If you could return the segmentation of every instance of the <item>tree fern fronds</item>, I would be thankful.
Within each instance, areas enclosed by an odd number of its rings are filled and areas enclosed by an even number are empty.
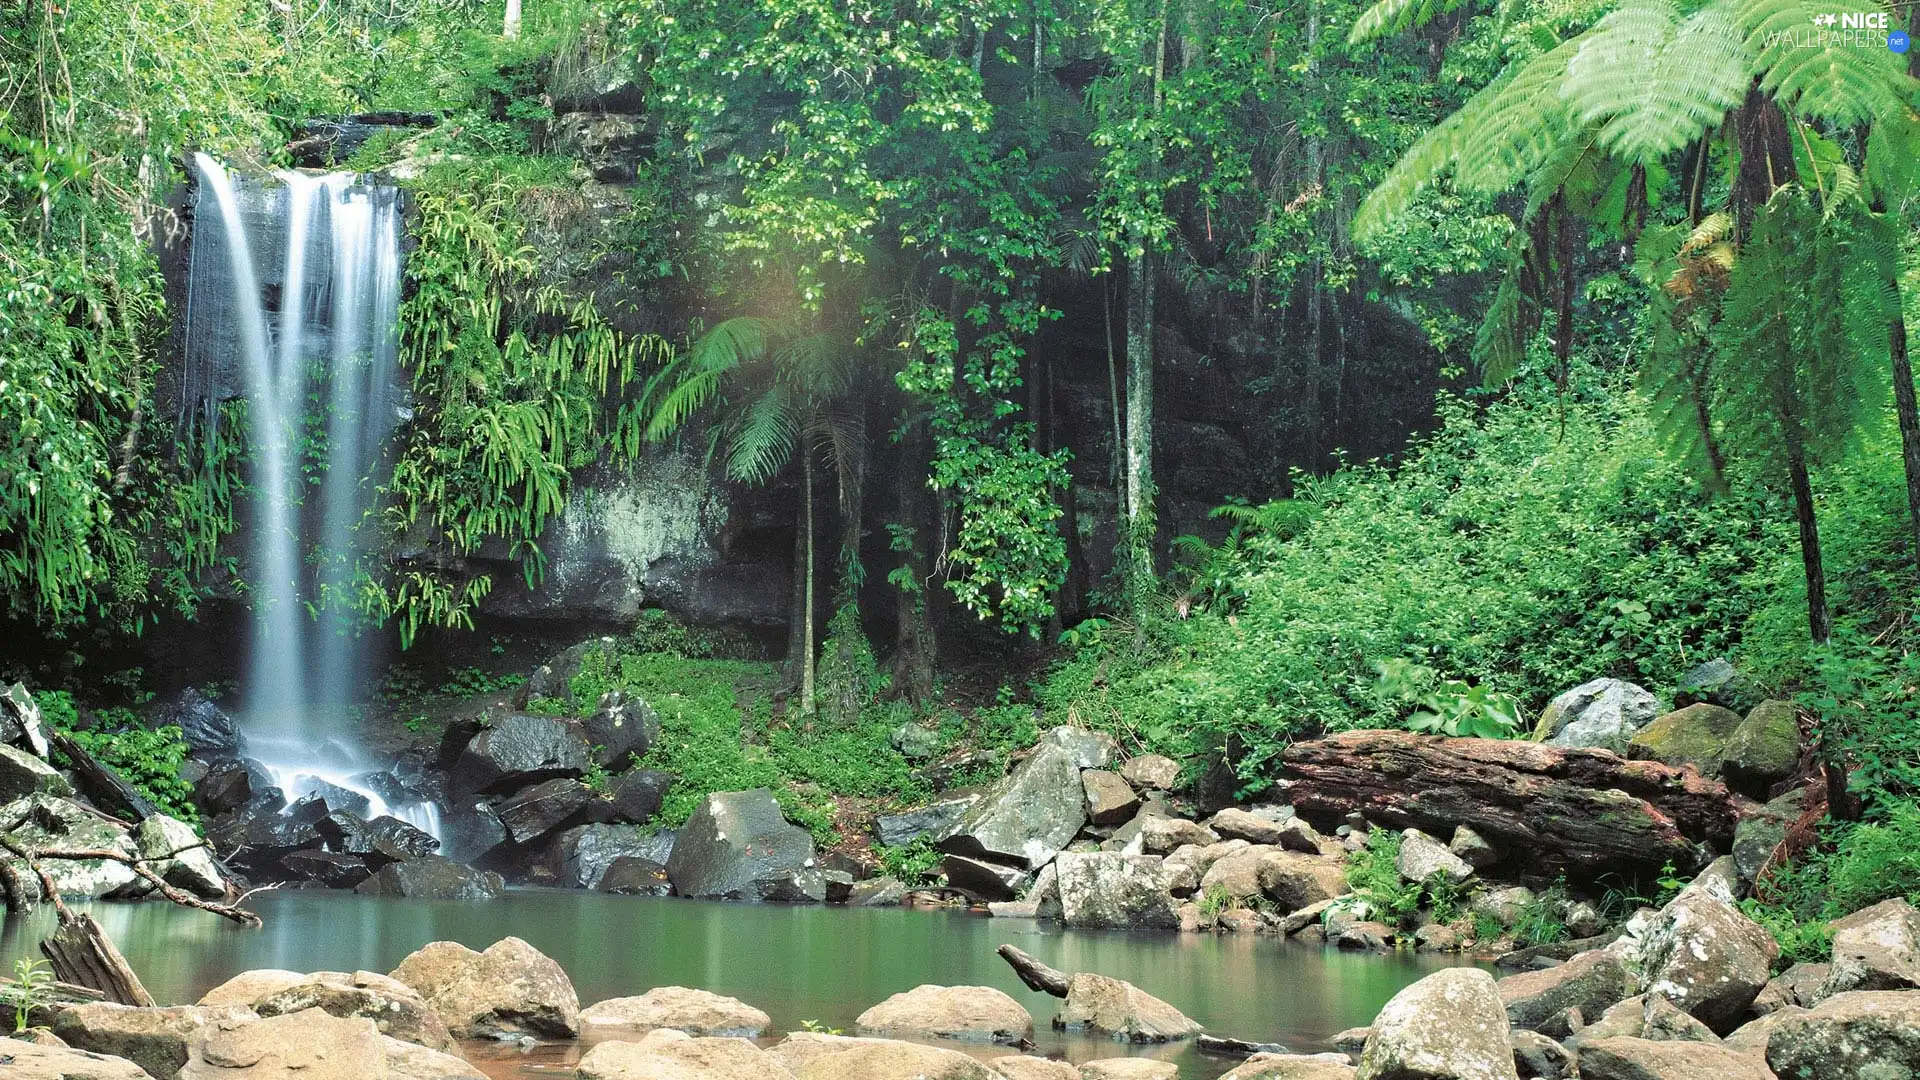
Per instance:
[[[1486,87],[1475,94],[1460,108],[1422,136],[1396,160],[1385,176],[1360,205],[1352,220],[1353,236],[1363,241],[1373,236],[1390,221],[1404,212],[1427,187],[1435,182],[1454,165],[1463,143],[1463,133],[1471,129],[1504,89],[1512,83],[1523,65],[1512,65]]]
[[[784,467],[790,458],[799,434],[799,419],[792,390],[783,384],[777,384],[758,397],[738,420],[727,446],[727,471],[730,479],[754,484],[763,483]]]
[[[1510,272],[1501,283],[1482,321],[1471,348],[1471,355],[1487,386],[1497,386],[1515,377],[1525,357],[1527,340],[1531,333],[1532,320],[1519,284],[1517,272]]]
[[[1557,195],[1565,195],[1568,203],[1583,212],[1591,207],[1606,186],[1601,182],[1619,170],[1609,166],[1597,145],[1599,134],[1598,128],[1588,128],[1561,143],[1534,172],[1528,181],[1528,202],[1522,221],[1530,221]]]
[[[1683,18],[1671,0],[1636,0],[1606,16],[1581,38],[1578,54],[1570,62],[1564,92],[1579,122],[1601,124],[1601,142],[1620,157],[1639,163],[1651,162],[1694,141],[1720,124],[1726,113],[1743,100],[1752,79],[1752,57],[1738,30],[1732,0],[1714,0]]]
[[[1876,202],[1886,211],[1911,215],[1920,199],[1920,116],[1909,109],[1878,118],[1869,132],[1863,176],[1867,197]]]
[[[1762,87],[1790,112],[1822,119],[1843,128],[1897,115],[1907,109],[1906,99],[1913,91],[1913,80],[1906,74],[1906,58],[1883,48],[1866,48],[1830,30],[1823,32],[1812,20],[1831,6],[1822,0],[1735,0],[1738,25],[1757,60],[1756,68]],[[1875,2],[1861,6],[1880,9]]]
[[[1348,39],[1350,45],[1360,45],[1382,36],[1421,26],[1438,16],[1458,9],[1466,4],[1469,0],[1380,0],[1356,18]]]
[[[1467,121],[1459,132],[1454,174],[1459,189],[1486,194],[1505,193],[1545,161],[1575,124],[1562,95],[1570,63],[1578,51],[1581,38],[1575,38],[1519,65],[1514,78],[1474,97],[1459,113]],[[1472,111],[1468,110],[1486,94],[1483,105]]]

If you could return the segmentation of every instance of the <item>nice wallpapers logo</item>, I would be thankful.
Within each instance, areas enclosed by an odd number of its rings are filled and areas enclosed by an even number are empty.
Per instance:
[[[1816,12],[1811,18],[1811,26],[1790,31],[1778,31],[1768,34],[1768,45],[1784,42],[1795,47],[1836,47],[1885,48],[1897,54],[1905,54],[1911,46],[1908,31],[1892,29],[1890,14],[1883,11]]]

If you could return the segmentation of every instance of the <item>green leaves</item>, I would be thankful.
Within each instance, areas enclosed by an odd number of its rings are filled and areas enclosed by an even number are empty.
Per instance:
[[[1814,15],[1827,13],[1828,6],[1815,0],[1735,0],[1738,22],[1762,89],[1792,113],[1826,121],[1842,129],[1905,113],[1915,83],[1906,73],[1906,58],[1885,48],[1864,47],[1858,39],[1815,26]],[[1858,10],[1884,11],[1877,3],[1862,3]]]

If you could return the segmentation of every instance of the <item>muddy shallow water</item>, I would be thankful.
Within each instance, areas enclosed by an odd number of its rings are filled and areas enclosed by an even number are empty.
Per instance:
[[[1182,1046],[1133,1048],[1052,1031],[1056,999],[1027,990],[993,949],[1009,941],[1058,969],[1092,971],[1128,980],[1173,1004],[1220,1035],[1285,1044],[1300,1052],[1324,1050],[1331,1034],[1369,1021],[1396,990],[1452,960],[1349,953],[1261,936],[1073,931],[1023,920],[996,920],[959,911],[730,904],[567,891],[517,890],[491,902],[426,902],[313,891],[267,892],[250,901],[267,922],[262,930],[245,929],[208,914],[159,903],[90,905],[160,1003],[186,1003],[238,972],[259,968],[389,971],[414,948],[446,938],[480,949],[505,936],[518,935],[558,961],[571,976],[583,1004],[665,985],[685,985],[737,997],[770,1013],[776,1032],[811,1024],[853,1032],[855,1017],[889,995],[925,983],[991,985],[1007,991],[1034,1013],[1039,1052],[1078,1061],[1136,1053],[1179,1062],[1186,1080],[1209,1080],[1232,1065]],[[501,1080],[560,1075],[579,1048],[547,1045],[526,1053],[505,1047],[473,1046],[468,1055]],[[8,919],[0,944],[0,963],[8,972],[52,928],[52,911],[43,907],[28,919]]]

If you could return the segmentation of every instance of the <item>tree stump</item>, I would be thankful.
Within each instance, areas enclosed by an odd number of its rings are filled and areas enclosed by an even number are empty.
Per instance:
[[[63,911],[59,926],[51,937],[41,943],[41,950],[51,963],[55,976],[61,981],[101,992],[108,1001],[136,1007],[153,1007],[155,1001],[122,955],[91,916]]]

